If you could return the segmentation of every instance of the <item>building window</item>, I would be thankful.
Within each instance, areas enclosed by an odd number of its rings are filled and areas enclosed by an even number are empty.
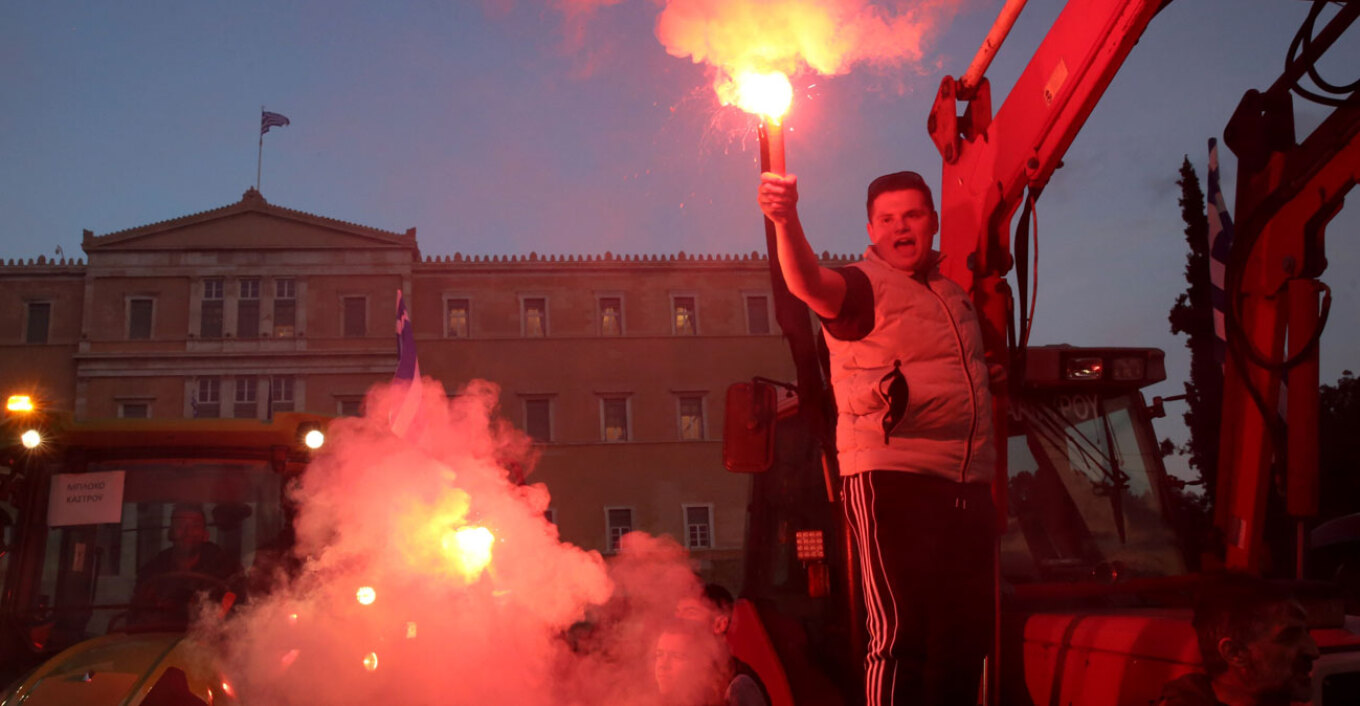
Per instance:
[[[673,333],[680,335],[697,335],[697,300],[695,296],[689,295],[672,295],[673,323]]]
[[[50,322],[51,302],[29,302],[27,306],[27,316],[25,336],[25,342],[31,344],[44,344],[48,342]]]
[[[681,440],[703,440],[705,436],[704,411],[704,398],[700,395],[683,395],[678,398],[679,414],[679,431]]]
[[[771,326],[768,295],[747,295],[745,298],[747,318],[747,333],[753,335],[763,335],[771,333]]]
[[[367,304],[366,297],[360,296],[346,296],[342,298],[343,320],[343,336],[348,337],[362,337],[366,335],[366,312]]]
[[[556,508],[550,507],[544,511],[544,517],[547,522],[556,525],[557,523],[557,512]]]
[[[619,551],[622,537],[633,530],[633,508],[619,507],[607,507],[606,511],[607,529],[607,551],[612,553]]]
[[[252,339],[260,337],[260,281],[256,279],[241,279],[239,283],[239,297],[237,303],[237,338],[244,339]]]
[[[287,376],[276,376],[271,378],[270,385],[270,411],[271,415],[276,412],[289,412],[294,411],[295,405],[294,393],[295,387],[295,379]]]
[[[552,440],[551,425],[551,400],[547,398],[526,398],[524,402],[524,429],[536,442],[548,442]]]
[[[363,413],[363,397],[347,397],[337,399],[337,413],[341,416],[360,417]]]
[[[620,442],[629,440],[628,397],[613,397],[601,399],[602,435],[603,440],[609,442]]]
[[[200,337],[204,339],[220,339],[223,335],[223,279],[204,279],[203,284],[203,293],[201,305]]]
[[[193,418],[217,418],[221,416],[221,379],[214,377],[203,377],[197,379],[196,389],[191,402],[192,414]]]
[[[684,505],[682,509],[685,517],[685,546],[689,549],[711,549],[713,545],[712,518],[713,510],[712,505]]]
[[[129,340],[146,340],[151,339],[154,304],[154,300],[149,298],[131,298],[127,302],[128,323],[127,336]]]
[[[295,335],[296,313],[296,282],[293,278],[274,280],[275,292],[273,303],[273,336],[280,338],[290,338]]]
[[[600,336],[621,336],[623,332],[623,309],[622,296],[603,296],[598,298],[598,307],[600,326]]]
[[[521,301],[522,323],[522,334],[526,337],[542,337],[547,335],[548,326],[546,297],[522,297]]]
[[[259,413],[257,396],[258,390],[258,380],[253,376],[238,377],[235,381],[233,412],[233,418],[257,418]]]
[[[469,338],[470,324],[470,301],[466,298],[455,298],[446,300],[446,336],[450,338]]]
[[[149,418],[150,414],[150,403],[141,401],[137,402],[123,402],[119,403],[119,418],[135,418],[142,419]]]

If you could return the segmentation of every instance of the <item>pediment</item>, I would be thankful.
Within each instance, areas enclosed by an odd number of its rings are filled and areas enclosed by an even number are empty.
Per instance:
[[[237,250],[396,249],[416,250],[415,232],[412,228],[404,234],[381,230],[271,205],[251,189],[241,201],[226,207],[100,236],[86,232],[83,245],[86,251],[120,252],[129,251]]]

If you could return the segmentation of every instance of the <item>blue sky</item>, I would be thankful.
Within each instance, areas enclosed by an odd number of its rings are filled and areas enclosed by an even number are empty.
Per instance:
[[[659,8],[649,0],[628,0],[600,9],[577,31],[569,31],[557,5],[517,0],[390,2],[115,2],[0,3],[0,259],[79,252],[81,229],[106,233],[233,203],[255,180],[260,105],[293,120],[265,136],[262,192],[271,203],[399,232],[415,225],[423,253],[748,253],[764,246],[755,200],[756,144],[750,119],[717,106],[703,67],[667,54],[652,32]],[[1177,0],[1155,18],[1040,200],[1040,281],[1035,343],[1159,346],[1168,352],[1169,380],[1150,393],[1175,395],[1189,368],[1182,341],[1168,333],[1166,312],[1182,289],[1185,248],[1174,181],[1184,154],[1203,170],[1206,138],[1220,134],[1243,91],[1271,84],[1309,4],[1298,0]],[[923,125],[941,75],[962,73],[1002,3],[998,0],[972,0],[930,38],[919,64],[860,68],[840,77],[800,77],[787,137],[789,168],[801,177],[804,222],[816,249],[858,254],[864,246],[863,187],[877,174],[913,167],[938,184],[939,159]],[[1330,227],[1328,282],[1336,300],[1322,349],[1323,382],[1360,367],[1360,336],[1353,325],[1360,293],[1360,208],[1353,207]],[[1055,0],[1032,0],[990,72],[997,106],[1063,5]],[[1352,81],[1360,59],[1360,29],[1353,29],[1321,67],[1336,82]],[[1301,135],[1326,112],[1299,102]],[[1235,161],[1224,151],[1225,189],[1231,199]],[[1167,419],[1159,430],[1180,439],[1179,420]]]

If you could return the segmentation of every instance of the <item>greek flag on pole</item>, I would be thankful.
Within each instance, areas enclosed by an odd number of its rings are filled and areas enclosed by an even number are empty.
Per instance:
[[[278,127],[287,126],[291,123],[287,117],[281,114],[267,111],[262,111],[261,122],[261,135],[267,133],[271,127]]]
[[[1233,226],[1230,213],[1226,207],[1220,185],[1216,137],[1208,140],[1209,152],[1208,189],[1206,201],[1207,211],[1211,284],[1211,298],[1216,339],[1215,356],[1221,366],[1225,361],[1227,345],[1225,316],[1228,302],[1225,289],[1226,279],[1226,270],[1233,238]]]
[[[421,383],[412,325],[404,301],[402,290],[398,289],[396,296],[396,331],[398,351],[398,361],[393,380],[395,386],[405,388],[403,396],[396,411],[390,419],[392,431],[399,437],[405,437],[411,429],[420,406],[421,398]]]

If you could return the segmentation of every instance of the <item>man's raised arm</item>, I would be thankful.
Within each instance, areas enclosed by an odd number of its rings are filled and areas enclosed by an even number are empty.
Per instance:
[[[826,319],[837,318],[845,297],[846,283],[842,276],[831,269],[821,266],[814,251],[807,240],[797,213],[797,179],[795,175],[781,176],[770,172],[762,173],[758,196],[759,207],[775,225],[777,254],[782,272],[790,291],[809,306],[814,312]]]

